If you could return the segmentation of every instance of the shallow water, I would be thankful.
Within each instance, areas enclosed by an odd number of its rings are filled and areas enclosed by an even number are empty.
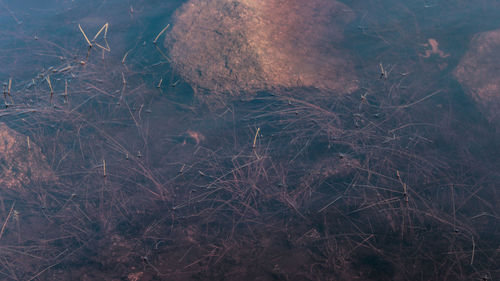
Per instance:
[[[59,1],[0,1],[0,81],[5,84],[0,120],[16,132],[16,141],[0,147],[19,154],[15,163],[12,155],[0,157],[3,182],[9,182],[13,171],[30,179],[16,187],[0,187],[0,280],[469,280],[495,280],[500,278],[499,140],[498,123],[489,122],[484,110],[462,87],[453,74],[475,34],[500,28],[500,2],[491,0],[474,1],[343,1],[355,15],[343,28],[333,54],[345,54],[356,73],[357,87],[353,93],[338,93],[336,87],[271,86],[248,92],[205,89],[202,85],[223,84],[216,80],[203,84],[182,70],[163,42],[176,23],[175,12],[187,1]],[[55,176],[39,179],[32,170],[37,168]],[[103,30],[93,42],[93,37],[107,22],[109,27],[105,39]],[[154,45],[153,40],[168,23],[170,27]],[[46,159],[30,161],[38,148]],[[93,44],[90,49],[78,25]],[[236,67],[230,73],[244,73]],[[207,33],[218,28],[207,26]]]

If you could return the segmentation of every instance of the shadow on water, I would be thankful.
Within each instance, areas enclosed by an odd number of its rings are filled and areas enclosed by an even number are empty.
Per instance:
[[[355,19],[346,26],[340,49],[349,50],[360,87],[352,93],[339,96],[309,87],[263,89],[257,93],[215,97],[224,104],[212,107],[173,65],[167,48],[152,41],[167,24],[174,25],[174,13],[185,1],[0,1],[0,81],[5,82],[0,120],[10,128],[0,131],[1,170],[0,205],[0,280],[487,280],[500,278],[499,177],[498,124],[491,124],[452,75],[475,33],[500,28],[499,5],[496,1],[343,1],[354,11]],[[92,40],[104,24],[110,23],[104,39],[104,30]],[[93,44],[88,48],[83,32]]]

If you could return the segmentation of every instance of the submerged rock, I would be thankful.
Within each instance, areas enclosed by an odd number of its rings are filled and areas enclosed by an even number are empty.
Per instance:
[[[346,51],[340,48],[339,44],[343,39],[343,30],[346,24],[354,18],[354,12],[344,4],[331,0],[209,0],[191,0],[183,5],[176,14],[174,25],[165,40],[165,45],[169,51],[173,66],[180,75],[196,89],[200,89],[214,93],[235,95],[279,88],[312,87],[320,90],[333,91],[338,95],[354,92],[358,87],[353,66]]]
[[[56,177],[41,151],[39,147],[25,136],[11,129],[3,123],[0,123],[0,190],[10,189],[19,191],[33,183],[44,183],[55,181]]]
[[[469,49],[455,70],[454,74],[465,90],[479,106],[487,118],[492,122],[500,123],[500,67],[499,63],[500,57],[500,29],[492,31],[484,32],[475,35],[472,40]]]

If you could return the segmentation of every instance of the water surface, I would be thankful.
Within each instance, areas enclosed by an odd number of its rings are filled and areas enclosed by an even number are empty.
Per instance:
[[[11,129],[2,131],[4,153],[0,158],[2,181],[17,184],[0,187],[0,275],[2,280],[494,280],[500,278],[499,171],[498,123],[490,121],[484,109],[458,81],[453,72],[467,52],[475,34],[500,28],[498,1],[411,1],[375,0],[343,1],[349,20],[321,20],[323,31],[337,34],[325,42],[323,35],[304,27],[318,43],[307,45],[306,50],[321,50],[321,55],[305,61],[309,76],[318,64],[323,82],[311,77],[307,83],[291,83],[291,75],[301,70],[294,58],[276,59],[281,65],[258,75],[282,75],[275,70],[294,62],[285,79],[269,79],[257,89],[235,86],[249,76],[246,66],[237,63],[233,48],[226,45],[220,53],[208,42],[186,40],[191,33],[211,40],[216,33],[241,47],[246,41],[231,37],[249,30],[238,17],[218,26],[211,18],[235,13],[219,11],[214,1],[193,1],[215,9],[204,11],[206,32],[182,33],[177,31],[180,7],[194,2],[180,1],[100,0],[82,1],[0,1],[0,81],[5,84],[0,121]],[[280,56],[280,39],[288,49],[308,36],[280,36],[256,46],[268,61]],[[324,60],[349,64],[349,79],[357,84],[344,92],[334,82],[346,75],[338,70],[325,74]],[[185,43],[199,44],[174,53],[165,38],[173,37]],[[263,17],[283,16],[278,4]],[[193,67],[197,71],[183,71],[178,61]],[[314,13],[293,12],[298,16],[315,17]],[[171,26],[152,44],[167,23]],[[242,76],[229,81],[225,73]],[[97,32],[108,23],[107,34]],[[228,69],[208,72],[222,65]],[[83,33],[93,42],[90,49]],[[288,53],[304,55],[294,49]]]

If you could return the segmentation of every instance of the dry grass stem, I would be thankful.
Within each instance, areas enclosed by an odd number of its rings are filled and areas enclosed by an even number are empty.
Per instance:
[[[11,96],[11,90],[12,82],[12,78],[9,78],[8,86],[8,90],[7,92],[9,96],[10,98]]]
[[[65,85],[64,98],[64,102],[67,103],[68,103],[68,83],[66,79],[65,80]]]
[[[82,28],[80,24],[78,24],[78,26],[80,30],[84,37],[84,38],[87,43],[90,49],[91,46],[92,48],[92,44],[86,35]]]
[[[167,24],[160,32],[156,37],[153,42],[156,46],[157,41],[162,34],[169,28],[170,24]]]
[[[51,76],[47,75],[45,80],[46,80],[49,86],[50,90],[50,97],[52,100],[53,94],[53,89],[52,84],[50,78],[50,77]]]
[[[96,34],[92,40],[92,42],[95,41],[100,34],[103,30],[105,31],[104,34],[103,38],[106,39],[107,37],[108,23],[105,23],[101,28]]]
[[[256,132],[255,136],[254,137],[252,148],[254,149],[256,148],[256,144],[259,132],[260,132],[260,127],[259,127]]]
[[[6,218],[4,222],[0,231],[0,241],[2,237],[8,222],[14,210],[15,204],[16,202],[14,201]]]
[[[122,64],[125,64],[126,59],[129,53],[132,49],[131,49],[127,51],[123,57],[121,61]]]
[[[474,262],[475,250],[476,246],[473,234],[471,237],[472,241],[472,251],[470,265],[472,266]]]

